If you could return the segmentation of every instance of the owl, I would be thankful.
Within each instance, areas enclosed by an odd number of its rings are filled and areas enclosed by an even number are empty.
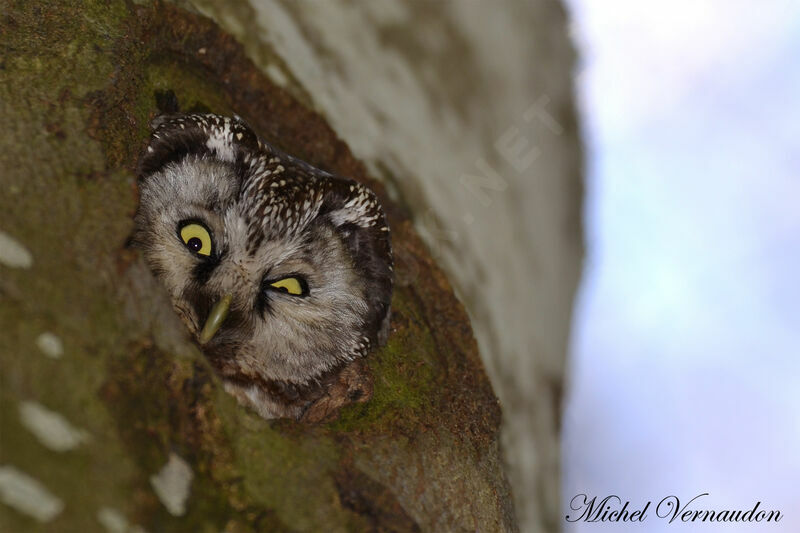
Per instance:
[[[134,243],[171,298],[174,307],[229,392],[267,418],[300,417],[336,383],[337,376],[382,343],[388,332],[393,271],[389,226],[376,195],[361,183],[323,171],[280,151],[258,137],[241,118],[204,114],[172,114],[159,116],[152,122],[153,133],[139,164],[140,203],[135,218]]]

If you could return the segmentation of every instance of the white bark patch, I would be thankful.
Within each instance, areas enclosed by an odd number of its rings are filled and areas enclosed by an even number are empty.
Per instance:
[[[23,245],[6,233],[0,230],[0,264],[13,268],[22,268],[26,269],[31,267],[33,263],[33,259],[31,254]]]
[[[102,507],[97,513],[96,517],[99,523],[110,533],[127,533],[129,529],[129,525],[125,516],[119,511],[115,509],[107,507]]]
[[[151,484],[155,492],[170,514],[174,516],[182,516],[186,511],[186,502],[188,498],[193,477],[193,472],[188,464],[176,454],[171,453],[167,462],[159,473],[150,477]]]
[[[42,523],[51,521],[63,510],[64,504],[59,498],[55,496],[41,483],[27,474],[10,465],[0,466],[0,501],[22,513],[27,515]]]
[[[60,414],[49,410],[35,402],[21,402],[19,406],[20,421],[24,427],[34,434],[41,444],[53,451],[62,452],[70,450],[89,440],[89,434],[85,431],[74,427]]]
[[[36,342],[37,347],[48,357],[55,359],[61,358],[63,354],[63,345],[59,337],[50,332],[44,332],[37,337]]]
[[[96,517],[98,521],[105,529],[109,533],[148,533],[140,525],[134,524],[130,524],[125,516],[119,511],[110,507],[103,507],[98,510]]]

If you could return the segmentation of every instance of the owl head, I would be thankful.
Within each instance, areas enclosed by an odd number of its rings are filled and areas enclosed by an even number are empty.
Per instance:
[[[135,218],[134,243],[140,248],[149,267],[168,291],[175,308],[230,391],[267,417],[296,416],[303,405],[294,398],[308,383],[317,383],[336,369],[368,353],[383,341],[387,330],[392,288],[392,258],[388,224],[375,194],[357,182],[322,171],[285,154],[261,140],[241,119],[207,114],[184,114],[159,116],[152,124],[154,131],[139,166],[140,205]]]

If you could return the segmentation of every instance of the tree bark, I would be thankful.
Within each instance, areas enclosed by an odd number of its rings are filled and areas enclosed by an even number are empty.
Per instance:
[[[0,322],[0,531],[514,531],[516,523],[498,446],[500,408],[481,364],[466,313],[412,226],[408,213],[395,204],[323,119],[255,68],[234,39],[204,17],[168,3],[63,0],[2,2],[0,76]],[[319,167],[367,183],[378,192],[387,208],[397,263],[391,334],[387,346],[366,358],[375,382],[371,401],[346,407],[335,421],[320,425],[263,420],[230,398],[173,313],[165,294],[127,244],[137,200],[134,170],[160,96],[173,91],[183,109],[240,115],[274,145]]]

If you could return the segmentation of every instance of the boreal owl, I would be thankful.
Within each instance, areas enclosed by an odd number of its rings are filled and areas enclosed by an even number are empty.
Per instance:
[[[140,203],[135,218],[134,244],[140,249],[151,270],[169,292],[174,307],[225,384],[227,390],[267,418],[300,417],[326,393],[340,371],[384,342],[387,335],[393,279],[389,226],[375,193],[360,183],[318,169],[284,153],[262,140],[241,119],[208,114],[169,114],[154,119],[152,136],[139,164]]]

